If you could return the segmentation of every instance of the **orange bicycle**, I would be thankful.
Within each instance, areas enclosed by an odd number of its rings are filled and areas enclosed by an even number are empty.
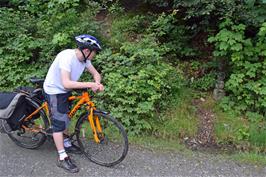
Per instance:
[[[128,150],[128,140],[126,132],[121,123],[119,122],[108,113],[103,111],[97,110],[94,104],[91,100],[88,90],[79,90],[79,95],[70,96],[68,99],[74,106],[70,109],[69,116],[72,119],[79,109],[81,110],[81,114],[77,120],[73,132],[69,135],[73,144],[77,142],[83,153],[88,159],[97,164],[105,166],[112,166],[118,164],[126,157]],[[19,129],[7,135],[19,146],[30,149],[35,149],[42,145],[46,140],[48,136],[52,135],[51,122],[49,115],[49,110],[48,103],[45,101],[42,90],[43,79],[35,79],[37,78],[29,80],[33,83],[37,85],[37,88],[21,88],[16,91],[26,94],[27,103],[30,111],[20,123],[19,125]]]

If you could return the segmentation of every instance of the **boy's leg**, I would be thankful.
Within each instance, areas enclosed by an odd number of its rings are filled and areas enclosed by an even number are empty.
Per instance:
[[[61,132],[55,132],[54,134],[53,132],[53,137],[56,147],[56,148],[58,152],[64,150],[63,135],[63,133]],[[60,160],[63,160],[61,157]]]
[[[57,165],[62,168],[63,168],[68,171],[74,173],[79,171],[75,164],[74,165],[67,154],[66,154],[64,146],[64,142],[63,133],[66,129],[69,123],[69,119],[67,114],[68,110],[66,109],[65,108],[63,113],[61,108],[59,106],[67,107],[63,104],[66,102],[60,101],[60,97],[57,96],[59,95],[48,95],[48,101],[49,105],[53,131],[53,138],[58,152],[59,158],[57,162]]]
[[[75,164],[74,164],[66,153],[65,151],[63,139],[63,132],[57,132],[53,133],[53,138],[58,152],[59,158],[57,162],[57,166],[62,168],[72,173],[75,173],[79,171],[79,170]]]
[[[64,149],[63,140],[63,133],[61,132],[57,132],[53,133],[53,139],[54,139],[57,150],[63,150]]]

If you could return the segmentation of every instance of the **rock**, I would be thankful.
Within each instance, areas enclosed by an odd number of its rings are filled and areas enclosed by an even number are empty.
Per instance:
[[[205,99],[201,97],[200,99],[203,103],[205,100]]]

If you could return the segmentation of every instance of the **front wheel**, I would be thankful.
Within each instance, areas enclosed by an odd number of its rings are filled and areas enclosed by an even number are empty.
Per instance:
[[[115,119],[109,115],[94,111],[94,123],[97,119],[99,120],[101,132],[100,133],[98,129],[97,135],[101,142],[96,142],[94,138],[92,129],[90,124],[88,120],[88,115],[82,115],[76,125],[76,134],[78,143],[81,149],[87,158],[93,162],[100,165],[107,166],[112,166],[117,164],[121,162],[125,158],[128,151],[128,140],[127,135],[121,123],[120,123]]]

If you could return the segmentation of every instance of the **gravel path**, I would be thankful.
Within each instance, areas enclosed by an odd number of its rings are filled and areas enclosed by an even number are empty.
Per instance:
[[[249,165],[241,164],[223,159],[219,158],[219,156],[200,153],[198,151],[188,155],[184,155],[184,153],[158,152],[133,146],[130,146],[128,155],[122,163],[112,168],[103,167],[92,163],[86,159],[81,155],[74,155],[73,157],[80,168],[80,172],[74,176],[103,176],[113,177],[146,176],[194,176],[237,176],[241,177],[246,176],[266,176],[266,167],[260,167]],[[46,142],[39,150],[29,150],[21,148],[15,145],[6,135],[0,134],[0,176],[70,176],[74,175],[70,174],[55,166],[56,155],[56,151],[53,144],[50,142]]]

